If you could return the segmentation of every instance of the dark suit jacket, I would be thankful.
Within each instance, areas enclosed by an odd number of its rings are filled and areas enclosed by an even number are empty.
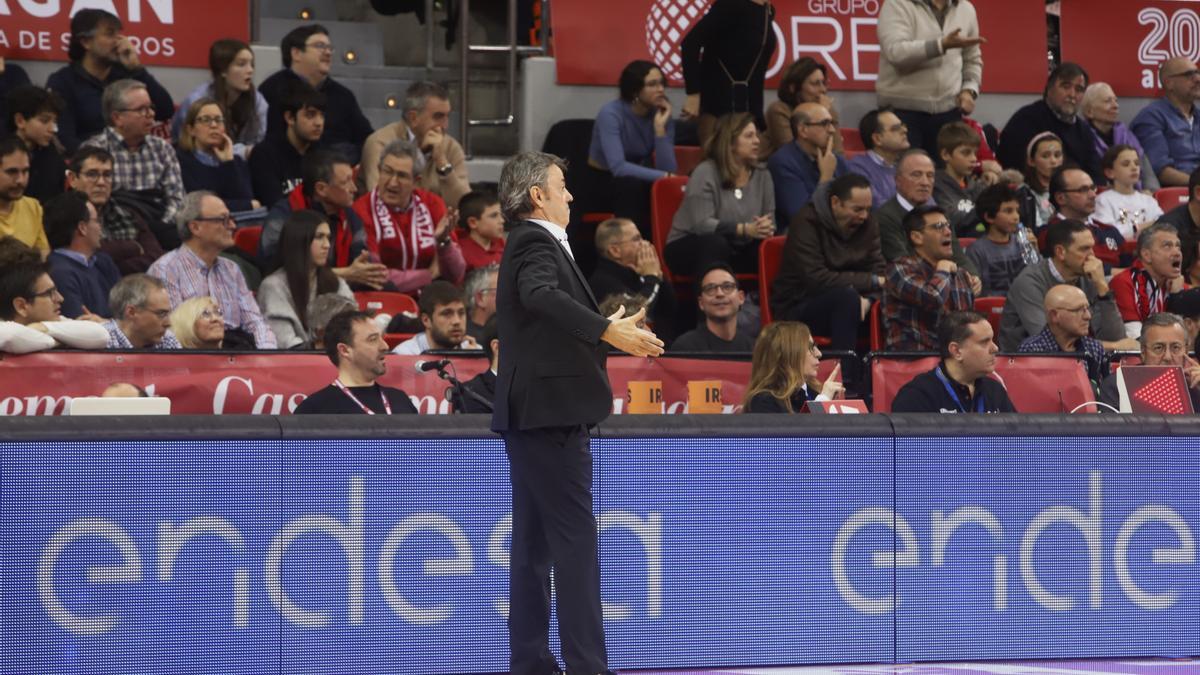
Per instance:
[[[607,346],[599,340],[610,322],[602,315],[581,271],[551,234],[535,222],[524,221],[510,230],[499,272],[496,300],[500,350],[492,427],[494,431],[523,430],[547,427],[596,424],[608,416],[612,406],[612,393],[605,369]]]

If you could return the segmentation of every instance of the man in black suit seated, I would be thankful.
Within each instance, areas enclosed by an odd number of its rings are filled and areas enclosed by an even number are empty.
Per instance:
[[[600,594],[596,519],[592,511],[589,429],[610,415],[613,398],[606,371],[608,345],[636,357],[661,355],[663,344],[653,333],[636,327],[646,311],[624,317],[624,308],[605,319],[574,257],[567,239],[571,195],[566,188],[563,160],[547,153],[525,152],[510,159],[502,169],[498,190],[509,233],[497,285],[500,352],[492,428],[502,435],[510,465],[513,507],[509,596],[510,670],[513,675],[545,675],[561,671],[549,648],[550,570],[554,566],[561,642],[566,669],[574,675],[608,673]]]

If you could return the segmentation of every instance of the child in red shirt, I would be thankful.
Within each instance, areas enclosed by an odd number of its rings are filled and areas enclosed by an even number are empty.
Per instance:
[[[501,261],[505,245],[504,223],[497,196],[489,192],[473,191],[462,197],[459,203],[460,221],[464,228],[458,232],[458,240],[466,265],[466,272]]]

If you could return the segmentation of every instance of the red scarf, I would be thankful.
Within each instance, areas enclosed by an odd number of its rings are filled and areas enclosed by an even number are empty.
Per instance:
[[[351,247],[353,240],[353,235],[345,224],[345,215],[340,208],[337,216],[329,216],[320,205],[313,206],[303,195],[303,186],[299,185],[288,196],[288,203],[293,212],[309,209],[326,215],[331,227],[333,241],[331,267],[345,267],[351,265]]]
[[[375,189],[367,195],[365,205],[370,217],[371,224],[368,230],[369,241],[383,263],[390,268],[401,270],[421,269],[429,266],[437,252],[437,243],[435,237],[435,217],[441,217],[445,209],[433,199],[428,202],[422,192],[414,189],[408,209],[393,209],[383,202]]]

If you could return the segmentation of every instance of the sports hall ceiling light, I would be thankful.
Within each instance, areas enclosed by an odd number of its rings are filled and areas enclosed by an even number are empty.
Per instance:
[[[306,7],[299,10],[298,17],[302,20],[308,20],[312,18],[312,10]]]
[[[358,58],[356,52],[352,50],[346,50],[343,55],[343,61],[348,65],[352,65],[357,63]]]

